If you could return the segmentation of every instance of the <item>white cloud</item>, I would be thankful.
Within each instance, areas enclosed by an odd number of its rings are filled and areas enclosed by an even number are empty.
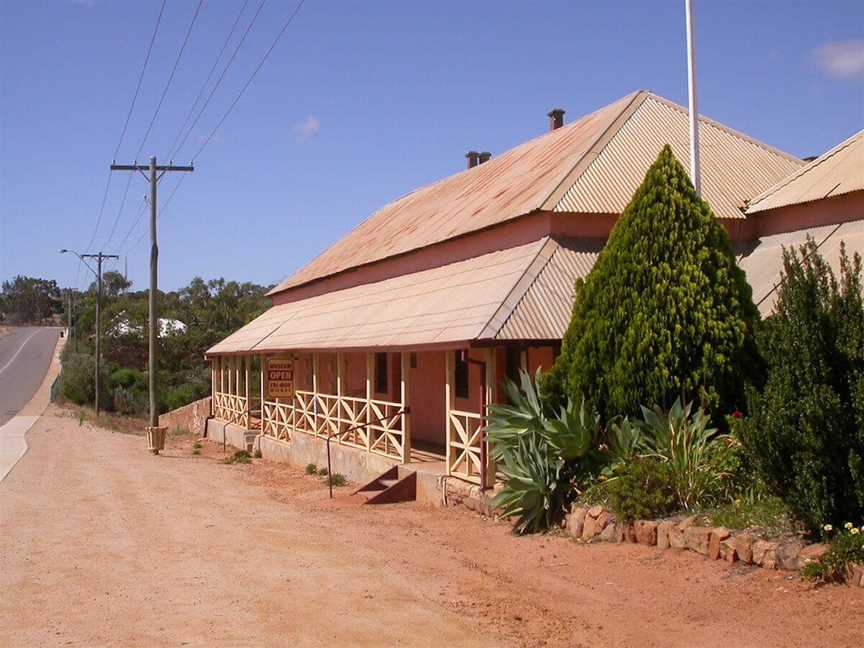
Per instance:
[[[847,79],[864,78],[864,40],[851,40],[840,42],[833,42],[822,46],[813,51],[814,58],[819,65],[829,76],[840,79]]]
[[[308,140],[315,136],[320,131],[320,123],[314,115],[310,115],[308,118],[295,124],[292,129],[298,142],[303,142]]]

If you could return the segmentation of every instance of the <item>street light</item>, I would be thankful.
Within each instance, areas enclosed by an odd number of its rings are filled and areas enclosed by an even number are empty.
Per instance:
[[[101,358],[101,308],[102,286],[102,263],[104,259],[119,259],[119,255],[108,255],[101,252],[94,254],[79,254],[77,251],[63,248],[59,250],[59,254],[72,253],[97,277],[96,321],[95,373],[94,378],[95,393],[94,396],[94,405],[97,418],[99,411],[99,381]],[[88,258],[97,260],[97,270],[95,270],[84,260]]]

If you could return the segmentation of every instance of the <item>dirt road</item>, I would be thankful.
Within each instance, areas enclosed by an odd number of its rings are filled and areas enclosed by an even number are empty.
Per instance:
[[[84,426],[52,407],[28,435],[30,450],[0,485],[0,646],[724,646],[853,646],[864,641],[864,591],[845,587],[813,588],[778,573],[712,562],[689,553],[665,553],[639,546],[580,546],[562,537],[514,538],[505,526],[459,510],[436,510],[418,505],[360,506],[344,494],[330,502],[321,481],[268,461],[230,467],[217,462],[218,448],[207,445],[202,456],[190,455],[191,440],[175,440],[162,457],[147,456],[143,439]]]

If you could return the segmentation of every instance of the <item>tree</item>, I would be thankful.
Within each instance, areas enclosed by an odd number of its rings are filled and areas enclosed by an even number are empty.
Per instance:
[[[61,297],[61,293],[56,281],[18,275],[11,281],[4,281],[2,285],[2,299],[0,303],[6,321],[15,323],[20,322],[29,322],[38,323],[63,310],[63,303]]]
[[[697,398],[714,414],[744,406],[744,382],[759,375],[754,333],[759,317],[744,275],[735,262],[729,236],[712,213],[710,206],[698,197],[686,173],[668,145],[663,148],[616,225],[588,278],[577,281],[571,321],[562,344],[562,352],[544,383],[544,392],[556,406],[568,397],[577,402],[584,396],[607,420],[615,415],[638,415],[640,405],[669,407],[677,397]]]
[[[827,262],[819,255],[815,243],[809,239],[799,252],[784,249],[784,268],[774,315],[769,318],[758,340],[769,374],[763,391],[749,390],[748,397],[751,414],[742,427],[745,446],[768,487],[788,504],[792,511],[815,532],[826,522],[837,525],[864,517],[864,299],[860,256],[849,259],[842,249],[839,284]]]

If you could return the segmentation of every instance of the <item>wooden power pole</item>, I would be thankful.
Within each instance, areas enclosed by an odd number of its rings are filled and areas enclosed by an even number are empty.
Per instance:
[[[101,341],[101,311],[102,289],[102,264],[105,259],[119,259],[119,255],[110,255],[100,252],[95,254],[84,254],[80,255],[82,259],[95,259],[97,263],[96,275],[97,279],[96,318],[95,366],[95,372],[94,381],[95,385],[94,406],[97,418],[100,410],[99,396],[100,390]]]
[[[140,171],[150,184],[150,235],[151,243],[150,266],[149,313],[149,348],[148,371],[149,403],[149,424],[152,429],[158,426],[158,388],[156,379],[158,352],[158,319],[156,301],[156,295],[158,280],[158,252],[156,222],[157,218],[157,183],[166,172],[194,172],[194,166],[157,165],[156,157],[152,156],[148,165],[140,165],[136,163],[129,165],[120,165],[112,163],[110,167],[112,171]]]

